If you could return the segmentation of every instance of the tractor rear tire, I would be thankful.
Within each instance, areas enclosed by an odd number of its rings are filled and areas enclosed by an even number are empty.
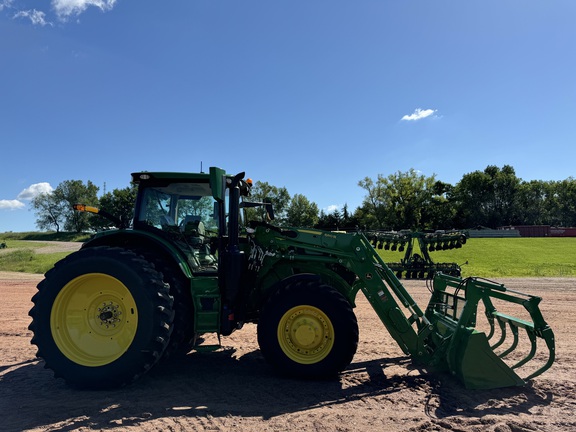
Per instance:
[[[170,288],[170,294],[174,299],[174,326],[170,341],[162,357],[162,361],[180,360],[186,356],[194,347],[194,308],[191,294],[189,286],[184,282],[182,277],[174,271],[165,266],[159,269],[163,274],[165,282],[169,284]]]
[[[269,299],[263,308],[258,325],[258,340],[261,352],[267,361],[281,374],[301,378],[326,378],[335,376],[350,364],[356,351],[358,343],[358,326],[356,317],[350,304],[342,294],[332,287],[315,278],[295,281],[279,288]]]
[[[169,285],[169,292],[174,300],[173,308],[174,312],[173,330],[167,347],[162,356],[161,363],[173,360],[180,360],[194,348],[194,307],[189,285],[183,276],[181,271],[177,265],[158,255],[153,250],[141,249],[136,249],[135,252],[154,265],[155,269],[162,274],[163,281]]]
[[[102,246],[79,250],[60,261],[45,276],[32,300],[34,305],[29,314],[33,318],[29,328],[34,333],[32,343],[38,346],[37,356],[45,359],[45,368],[53,370],[56,377],[62,377],[72,387],[98,389],[121,387],[132,382],[152,368],[159,360],[169,341],[174,316],[173,309],[173,299],[169,294],[169,287],[162,280],[162,275],[149,263],[133,252],[120,248]]]

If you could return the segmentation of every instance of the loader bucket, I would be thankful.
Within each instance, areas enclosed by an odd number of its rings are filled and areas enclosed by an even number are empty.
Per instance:
[[[482,332],[471,330],[467,328],[464,335],[463,334],[453,348],[455,351],[452,355],[454,360],[450,367],[452,373],[458,377],[464,384],[466,388],[475,389],[484,389],[524,385],[525,381],[521,378],[501,359],[496,355],[490,346],[486,335]]]
[[[432,289],[432,297],[425,314],[434,329],[431,336],[437,351],[434,356],[445,360],[445,368],[464,383],[467,388],[484,389],[524,385],[531,379],[541,374],[552,366],[555,358],[555,347],[554,334],[543,318],[539,306],[540,298],[508,289],[503,285],[478,278],[462,279],[440,273],[435,276]],[[537,354],[537,346],[539,340],[544,342],[547,355]],[[480,316],[479,309],[483,311],[485,320],[477,321]],[[509,310],[519,313],[520,317],[509,314]],[[494,306],[497,304],[505,311],[501,312]]]

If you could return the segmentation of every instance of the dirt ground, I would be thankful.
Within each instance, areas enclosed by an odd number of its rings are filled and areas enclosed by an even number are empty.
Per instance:
[[[0,272],[1,313],[0,318],[0,431],[82,431],[93,430],[116,431],[374,431],[483,431],[506,432],[553,431],[576,431],[576,340],[570,330],[575,323],[576,279],[538,279],[502,280],[508,287],[544,297],[540,308],[556,334],[557,360],[552,368],[526,386],[494,390],[468,391],[456,379],[444,374],[435,374],[416,368],[392,340],[363,296],[359,295],[356,311],[360,329],[359,347],[352,364],[337,380],[314,382],[278,378],[264,361],[258,349],[255,325],[248,325],[222,341],[223,348],[213,353],[192,353],[182,362],[169,368],[157,368],[133,385],[114,391],[82,391],[71,389],[61,380],[54,377],[35,356],[35,346],[30,344],[29,318],[30,300],[42,276]],[[428,296],[424,283],[415,281],[406,284],[417,300],[424,305]]]

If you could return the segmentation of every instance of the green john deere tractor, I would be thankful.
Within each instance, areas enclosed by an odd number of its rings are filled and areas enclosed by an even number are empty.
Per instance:
[[[233,176],[213,166],[208,173],[139,172],[131,175],[139,186],[133,221],[129,224],[97,208],[77,204],[76,210],[97,213],[114,221],[118,229],[96,233],[81,249],[58,262],[39,284],[31,309],[33,340],[46,367],[73,386],[87,388],[110,388],[129,384],[163,360],[193,351],[219,348],[202,344],[204,334],[227,336],[247,323],[257,323],[258,342],[264,358],[282,374],[304,378],[335,376],[350,364],[358,346],[358,327],[354,310],[356,294],[362,291],[399,347],[421,365],[453,374],[469,388],[488,388],[521,385],[548,369],[554,361],[554,335],[539,311],[539,298],[508,290],[503,285],[476,278],[461,278],[437,272],[430,283],[431,301],[423,311],[362,233],[346,233],[274,226],[271,206],[265,202],[249,202],[251,182],[244,179],[244,173]],[[549,354],[535,356],[538,342],[543,342]],[[517,318],[507,310],[518,306],[525,314]],[[484,310],[484,327],[476,325],[479,309]],[[514,338],[509,347],[503,348],[508,328]],[[527,334],[528,344],[518,344],[519,332]],[[245,214],[260,214],[259,220],[246,220]],[[521,345],[527,345],[527,354],[517,352]],[[503,303],[504,311],[495,307]]]

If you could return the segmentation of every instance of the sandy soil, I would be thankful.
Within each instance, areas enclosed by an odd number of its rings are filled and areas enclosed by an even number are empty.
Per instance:
[[[365,299],[359,294],[357,312],[360,329],[360,343],[353,363],[339,378],[332,381],[310,382],[283,379],[275,376],[261,356],[257,346],[255,326],[249,325],[224,340],[222,350],[211,353],[191,353],[183,362],[168,368],[157,368],[134,385],[113,391],[74,391],[52,375],[35,356],[35,347],[30,344],[31,333],[28,329],[30,301],[42,276],[0,272],[0,294],[2,298],[0,320],[0,431],[78,431],[95,430],[118,431],[287,431],[484,431],[507,432],[556,431],[576,431],[576,340],[572,334],[576,305],[576,279],[539,279],[503,280],[506,286],[544,297],[541,308],[557,337],[557,361],[553,368],[526,386],[496,390],[470,391],[450,376],[433,374],[415,367],[396,346]],[[408,282],[407,286],[419,302],[426,303],[427,293],[423,282]]]

